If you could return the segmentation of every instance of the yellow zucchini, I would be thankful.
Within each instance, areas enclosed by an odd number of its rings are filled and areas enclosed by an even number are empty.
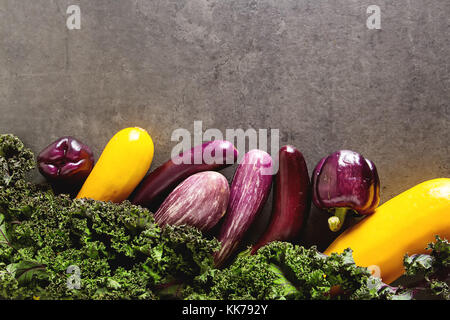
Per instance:
[[[327,249],[324,253],[328,255],[334,252],[340,253],[347,248],[352,248],[355,263],[360,266],[368,267],[372,266],[373,270],[378,270],[383,281],[388,284],[399,278],[404,272],[403,258],[406,253],[410,255],[424,253],[428,243],[435,242],[435,235],[439,235],[441,238],[450,239],[450,178],[441,178],[423,182],[404,192],[378,207],[374,213],[341,234]]]
[[[76,198],[87,198],[96,200],[116,202],[121,202],[129,197],[132,192],[144,177],[150,167],[153,158],[154,150],[153,142],[146,130],[136,127],[130,127],[122,130],[115,134],[106,146],[101,155]]]

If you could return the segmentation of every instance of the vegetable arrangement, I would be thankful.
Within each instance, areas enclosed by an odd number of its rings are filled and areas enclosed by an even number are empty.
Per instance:
[[[0,299],[161,299],[166,298],[189,299],[412,299],[423,293],[450,300],[449,280],[450,246],[448,241],[450,229],[450,179],[430,180],[412,188],[378,207],[380,185],[374,164],[353,151],[343,150],[325,158],[316,167],[310,180],[303,155],[291,145],[280,148],[279,170],[274,179],[274,197],[271,220],[266,230],[256,244],[239,253],[244,237],[264,206],[272,186],[272,158],[262,150],[249,150],[237,168],[230,187],[225,177],[217,172],[230,164],[229,157],[237,159],[237,151],[231,143],[220,141],[215,144],[215,162],[180,162],[174,158],[144,177],[151,165],[153,154],[153,141],[144,129],[128,128],[117,133],[106,146],[95,166],[89,148],[73,138],[64,138],[48,146],[38,159],[38,165],[72,166],[79,161],[91,164],[91,170],[79,170],[78,182],[86,179],[76,198],[53,191],[52,172],[71,185],[73,181],[57,170],[48,172],[50,186],[34,184],[26,180],[26,174],[36,166],[35,155],[14,135],[0,135]],[[361,221],[345,231],[321,254],[315,247],[305,248],[298,242],[309,213],[311,198],[315,205],[332,213],[339,221],[329,224],[338,227],[344,217],[340,210],[345,209],[361,216]],[[68,271],[73,266],[81,271],[81,285],[74,289],[69,283],[72,278]],[[183,155],[188,158],[205,154],[205,149],[211,142],[194,148]],[[402,275],[412,281],[407,285],[394,287],[390,284]],[[367,266],[379,266],[381,278],[373,274]],[[80,151],[70,156],[70,147]],[[219,232],[210,234],[217,225]]]
[[[443,178],[426,181],[404,192],[385,203],[376,209],[375,213],[341,234],[327,249],[324,253],[341,252],[350,246],[354,252],[354,258],[357,264],[361,266],[377,265],[380,269],[382,280],[389,284],[401,276],[404,271],[402,267],[402,259],[405,253],[412,254],[424,254],[427,244],[433,241],[434,235],[438,235],[446,239],[450,238],[449,198],[450,194],[450,179]]]
[[[231,142],[220,140],[214,140],[195,147],[171,159],[150,173],[141,183],[132,196],[130,201],[134,204],[143,206],[155,211],[163,201],[168,192],[172,191],[177,185],[192,174],[204,171],[219,170],[224,168],[235,162],[238,156],[238,152]],[[212,160],[207,162],[206,159]]]

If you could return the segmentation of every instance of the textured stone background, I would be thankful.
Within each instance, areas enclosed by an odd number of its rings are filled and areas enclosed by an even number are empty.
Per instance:
[[[358,151],[376,163],[382,183],[382,202],[424,180],[450,176],[449,156],[450,52],[449,22],[450,4],[449,0],[402,1],[326,0],[267,0],[263,1],[149,0],[118,1],[112,0],[0,0],[0,131],[17,134],[36,152],[61,135],[73,135],[91,146],[98,156],[110,137],[121,128],[137,125],[147,129],[154,139],[156,151],[153,168],[167,160],[175,143],[170,141],[172,130],[179,128],[193,129],[193,120],[202,120],[204,129],[251,128],[278,128],[281,132],[281,144],[293,144],[303,152],[311,169],[320,158],[338,149],[345,148]],[[381,30],[368,30],[366,8],[371,4],[380,5],[382,12]],[[81,7],[81,30],[68,30],[66,9],[72,3]],[[235,167],[223,171],[230,178]]]

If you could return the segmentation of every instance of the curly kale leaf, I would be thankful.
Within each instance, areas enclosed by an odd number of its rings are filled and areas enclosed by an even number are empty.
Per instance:
[[[39,263],[26,261],[22,261],[17,263],[13,263],[7,266],[6,269],[9,272],[18,280],[19,284],[22,284],[31,282],[34,276],[40,276],[45,274],[46,266]]]
[[[415,290],[425,292],[439,298],[450,300],[450,290],[448,284],[450,280],[450,244],[446,239],[442,239],[438,236],[436,236],[436,241],[428,245],[427,249],[432,251],[428,254],[418,254],[410,256],[405,255],[404,260],[405,272],[406,276],[424,279],[409,285]]]
[[[155,285],[177,278],[188,280],[204,272],[214,266],[211,253],[218,249],[218,241],[204,238],[201,232],[194,228],[186,226],[175,227],[171,226],[161,229],[156,223],[152,214],[143,208],[133,205],[127,201],[119,204],[89,200],[75,200],[71,211],[74,215],[87,217],[88,225],[85,233],[81,238],[82,243],[88,243],[93,240],[101,241],[106,247],[106,251],[113,254],[112,265],[134,264],[137,260],[142,263],[142,267],[151,277],[150,282]]]
[[[49,191],[45,192],[35,189],[22,188],[19,183],[14,189],[16,193],[15,200],[3,206],[2,222],[0,228],[7,236],[8,244],[4,243],[0,247],[0,261],[4,266],[0,271],[13,276],[17,282],[10,280],[11,284],[0,292],[2,298],[14,297],[27,298],[38,296],[45,299],[158,299],[154,292],[157,286],[176,279],[188,283],[213,267],[212,254],[218,247],[218,241],[205,239],[197,229],[185,226],[181,227],[168,227],[161,230],[154,220],[152,213],[127,201],[120,204],[90,200],[73,200],[65,195],[55,195]],[[81,271],[81,288],[77,290],[68,288],[67,281],[69,276],[66,271],[71,266],[77,266]],[[14,292],[7,292],[8,288]]]
[[[370,286],[370,282],[373,278],[368,269],[356,266],[353,260],[351,250],[347,250],[342,254],[323,255],[314,247],[307,249],[303,247],[285,242],[272,242],[259,250],[256,255],[250,255],[248,251],[241,253],[229,267],[221,270],[210,271],[210,276],[200,279],[191,287],[185,288],[185,298],[190,299],[323,299],[359,298],[372,299],[381,298],[376,287]],[[340,295],[332,294],[339,287]]]
[[[30,149],[26,148],[20,139],[10,134],[0,134],[0,186],[8,186],[13,182],[24,178],[27,173],[35,167],[34,155]]]
[[[191,299],[303,299],[309,300],[314,299],[393,300],[410,300],[415,298],[417,288],[401,287],[391,287],[382,282],[380,278],[373,277],[369,269],[355,265],[351,249],[346,249],[343,253],[327,256],[317,251],[315,247],[307,249],[301,246],[283,242],[272,242],[259,250],[256,255],[250,255],[248,250],[240,254],[229,267],[219,270],[211,270],[202,277],[198,277],[192,285],[177,285],[170,289],[165,289],[165,293],[171,293],[180,298]],[[409,273],[416,274],[420,270],[424,271],[428,284],[429,291],[443,298],[448,298],[448,255],[450,246],[448,242],[437,238],[436,243],[430,244],[431,254],[431,264],[424,256],[412,258],[404,262]]]
[[[11,246],[8,234],[7,226],[6,224],[4,215],[0,213],[0,245],[3,246]]]

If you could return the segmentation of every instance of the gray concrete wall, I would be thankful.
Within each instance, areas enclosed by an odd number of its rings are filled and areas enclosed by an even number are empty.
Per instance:
[[[110,137],[121,128],[137,125],[147,129],[154,139],[156,151],[152,169],[167,160],[174,144],[169,138],[176,128],[192,129],[194,120],[202,120],[204,129],[211,128],[278,128],[282,134],[280,144],[293,144],[303,152],[311,170],[320,158],[338,149],[346,148],[358,151],[376,163],[382,181],[382,202],[425,179],[450,176],[449,156],[450,50],[449,24],[450,4],[448,0],[403,1],[367,0],[299,0],[231,1],[183,0],[172,1],[126,0],[0,0],[0,132],[17,134],[36,152],[61,135],[72,135],[90,145],[98,156]],[[73,3],[81,7],[81,30],[68,30],[66,8]],[[381,30],[368,30],[366,9],[372,3],[381,7]],[[231,178],[234,167],[224,171]]]

